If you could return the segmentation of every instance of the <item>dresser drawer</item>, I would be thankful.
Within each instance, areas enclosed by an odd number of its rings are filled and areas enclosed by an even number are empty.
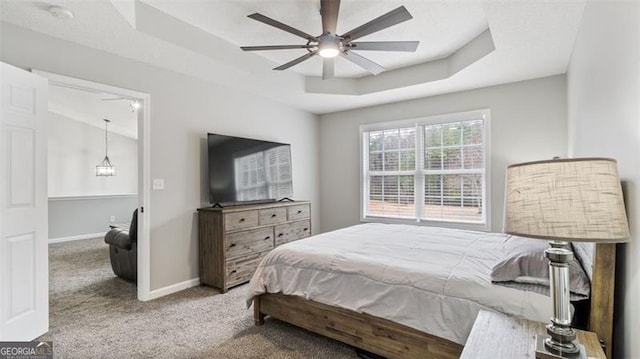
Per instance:
[[[224,220],[225,230],[228,231],[254,227],[258,226],[259,222],[258,217],[258,210],[253,210],[251,211],[245,211],[228,213],[224,215]]]
[[[250,280],[262,259],[267,252],[260,253],[246,257],[239,258],[235,260],[226,261],[226,286],[227,288]]]
[[[310,205],[308,204],[304,204],[300,205],[296,205],[288,207],[288,219],[292,221],[294,220],[305,219],[310,217]]]
[[[274,237],[273,227],[268,227],[231,233],[227,234],[226,241],[226,258],[229,259],[267,251],[274,248],[274,244],[273,235]]]
[[[275,208],[263,209],[259,210],[259,221],[260,225],[265,225],[281,223],[286,222],[287,218],[287,212],[285,207]]]
[[[310,236],[310,222],[311,221],[307,220],[300,221],[279,225],[275,227],[275,246],[279,246],[279,245],[300,239],[305,238]]]

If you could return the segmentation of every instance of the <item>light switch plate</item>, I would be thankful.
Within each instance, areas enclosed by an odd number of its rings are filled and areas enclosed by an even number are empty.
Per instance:
[[[153,183],[152,186],[153,190],[164,190],[164,179],[153,179]]]

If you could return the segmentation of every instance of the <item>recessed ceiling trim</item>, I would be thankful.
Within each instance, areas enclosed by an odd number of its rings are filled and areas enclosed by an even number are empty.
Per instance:
[[[125,19],[132,27],[136,27],[135,5],[136,0],[111,0],[112,4],[116,9]]]
[[[495,50],[495,46],[491,32],[489,28],[487,29],[453,53],[446,59],[449,64],[449,77],[476,62]]]
[[[304,77],[296,73],[259,72],[255,70],[265,67],[265,59],[257,55],[248,56],[238,47],[204,30],[138,0],[131,0],[132,7],[118,8],[122,16],[126,18],[133,29],[184,49],[203,55],[216,64],[208,70],[216,74],[216,82],[244,91],[249,87],[257,93],[275,100],[283,96],[291,96],[304,91]],[[285,88],[287,93],[274,93],[272,85],[273,82],[279,82]],[[244,54],[239,57],[233,54]],[[112,0],[115,4],[117,0]]]
[[[495,50],[495,45],[489,27],[481,33],[446,58],[440,59],[402,68],[386,71],[376,76],[369,76],[353,79],[335,79],[324,80],[320,77],[310,76],[306,77],[305,89],[306,93],[352,95],[363,95],[395,89],[446,79],[450,77],[486,56]]]
[[[322,77],[291,75],[287,80],[300,79],[306,93],[314,94],[363,95],[428,83],[448,78],[496,49],[490,31],[489,27],[445,58],[386,71],[376,75],[370,75],[359,78],[335,78],[325,79],[323,84]],[[117,8],[133,27],[137,30],[204,55],[218,62],[216,67],[225,76],[231,76],[228,80],[232,83],[238,83],[245,76],[256,77],[254,72],[241,73],[237,71],[239,64],[248,69],[257,67],[262,63],[262,59],[246,57],[239,59],[234,58],[233,63],[225,63],[225,57],[220,56],[221,52],[237,52],[237,48],[230,49],[231,44],[202,29],[193,26],[138,0],[129,0]],[[283,74],[278,74],[278,82],[286,81]]]
[[[401,36],[415,35],[424,44],[419,51],[425,56],[418,58],[404,54],[389,57],[384,53],[371,53],[373,60],[391,69],[447,56],[489,26],[497,50],[448,78],[359,96],[305,92],[305,74],[319,76],[321,59],[315,59],[289,73],[270,71],[290,55],[285,51],[259,55],[244,53],[235,47],[252,41],[264,28],[245,20],[246,14],[257,10],[276,16],[290,10],[291,2],[255,1],[144,1],[142,2],[161,11],[157,25],[164,25],[163,20],[170,16],[212,35],[211,41],[195,44],[175,36],[165,39],[135,29],[111,1],[67,1],[63,4],[76,14],[74,21],[61,21],[51,16],[47,4],[24,1],[0,1],[2,47],[5,53],[30,59],[31,66],[47,68],[61,61],[73,61],[72,53],[80,51],[97,64],[104,58],[112,60],[115,66],[123,66],[129,60],[148,67],[140,67],[140,78],[163,70],[195,79],[215,88],[224,88],[235,94],[252,94],[257,102],[263,99],[295,109],[321,114],[455,92],[565,73],[579,28],[586,1],[460,1],[377,1],[341,0],[354,17],[340,20],[348,28],[404,2],[417,19],[406,26],[395,28],[370,40],[385,41]],[[284,20],[307,31],[316,32],[320,17],[318,7],[310,6],[308,1],[302,1]],[[335,72],[342,78],[356,78],[366,74],[350,63],[338,57]],[[291,36],[274,32],[268,36],[275,43],[285,43]],[[354,82],[349,82],[350,88],[342,93],[360,93]],[[180,34],[182,28],[165,30]],[[219,54],[213,58],[210,46]],[[59,49],[58,53],[49,51],[49,47]],[[43,51],[57,56],[42,56]],[[405,81],[389,78],[384,81]],[[431,71],[441,71],[438,65]]]

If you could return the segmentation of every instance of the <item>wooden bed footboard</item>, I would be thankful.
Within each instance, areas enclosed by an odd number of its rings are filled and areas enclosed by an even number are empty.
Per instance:
[[[280,293],[274,294],[264,294],[254,298],[254,317],[256,325],[264,324],[264,316],[268,315],[286,322],[347,344],[391,359],[402,358],[419,358],[448,359],[459,358],[464,346],[448,340],[431,335],[388,320],[369,315],[331,306],[294,296],[288,296]]]

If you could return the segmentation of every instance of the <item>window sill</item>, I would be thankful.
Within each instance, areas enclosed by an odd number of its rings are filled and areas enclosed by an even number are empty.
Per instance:
[[[374,217],[370,216],[368,217],[362,217],[360,222],[367,223],[374,223],[397,224],[403,224],[423,226],[440,227],[458,229],[479,231],[490,232],[490,227],[488,223],[475,223],[455,222],[441,221],[419,220],[409,218]]]

